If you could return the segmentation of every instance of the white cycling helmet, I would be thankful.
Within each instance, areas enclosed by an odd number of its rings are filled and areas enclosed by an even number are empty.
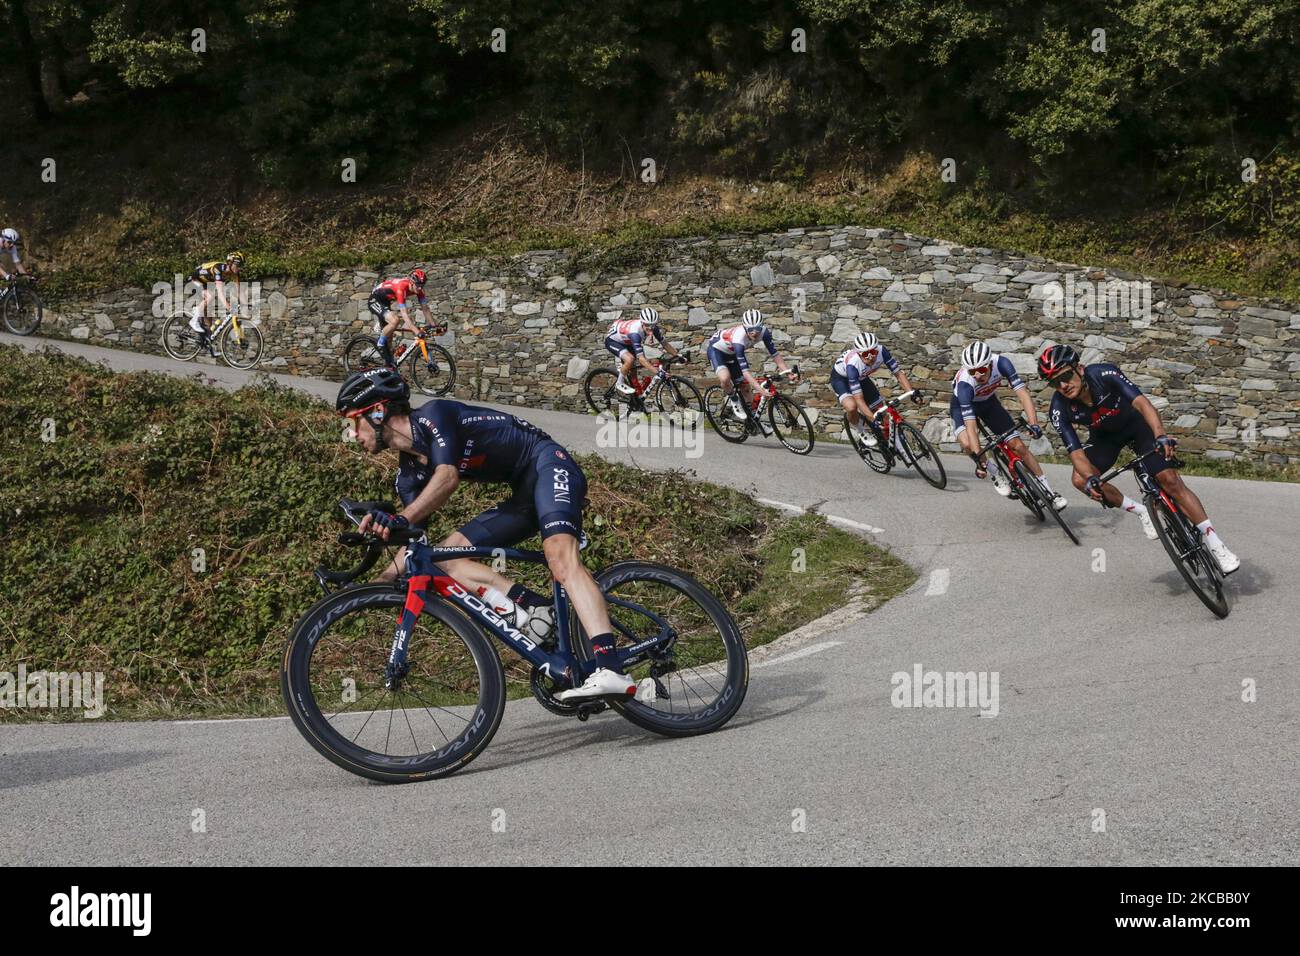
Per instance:
[[[15,245],[19,243],[20,239],[19,233],[14,228],[5,228],[0,234],[3,239]]]
[[[756,309],[747,309],[742,316],[742,321],[743,327],[747,329],[762,328],[764,324],[764,317],[760,310]]]
[[[853,342],[853,347],[855,351],[864,352],[876,349],[879,345],[877,337],[872,333],[866,332],[857,334]]]
[[[970,343],[963,351],[961,358],[962,366],[966,371],[988,365],[992,356],[991,349],[984,343],[980,341]]]
[[[640,319],[644,325],[653,326],[659,324],[659,314],[653,307],[646,307],[640,310]]]

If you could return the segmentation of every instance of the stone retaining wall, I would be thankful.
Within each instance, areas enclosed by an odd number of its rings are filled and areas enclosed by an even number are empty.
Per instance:
[[[426,264],[430,304],[451,329],[444,339],[458,357],[460,397],[550,408],[580,408],[580,381],[592,362],[607,362],[600,344],[609,323],[649,303],[659,309],[671,342],[696,344],[752,306],[768,314],[778,348],[811,377],[796,390],[828,434],[840,432],[838,408],[826,384],[831,364],[859,330],[875,331],[916,383],[937,396],[925,415],[930,436],[944,440],[948,386],[962,346],[977,337],[1011,358],[1044,404],[1050,391],[1031,372],[1044,342],[1068,342],[1081,350],[1085,361],[1114,361],[1151,394],[1172,432],[1184,437],[1183,444],[1211,457],[1300,462],[1300,307],[1146,280],[1140,276],[944,243],[889,230],[845,227],[665,242],[662,259],[628,271],[585,271],[568,251],[538,251],[507,259],[456,259]],[[373,272],[338,270],[313,283],[262,278],[260,317],[268,342],[268,370],[338,378],[342,343],[370,326],[364,302],[377,277]],[[125,289],[99,298],[47,311],[43,334],[157,353],[166,303],[154,311],[154,291]],[[1122,296],[1080,298],[1088,283],[1138,282],[1127,305]],[[710,380],[706,363],[691,367],[702,388]],[[412,264],[395,264],[388,274],[404,273]]]

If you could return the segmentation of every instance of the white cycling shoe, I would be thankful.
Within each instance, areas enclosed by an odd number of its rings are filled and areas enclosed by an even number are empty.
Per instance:
[[[743,407],[738,399],[732,398],[729,402],[729,406],[732,413],[735,417],[741,420],[745,419],[745,412]]]
[[[615,386],[617,390],[624,394],[630,395],[635,394],[635,388],[627,384],[622,379],[616,382]]]
[[[1057,512],[1063,511],[1067,507],[1068,503],[1067,501],[1060,493],[1052,492],[1050,500],[1053,507]]]
[[[858,434],[864,446],[870,448],[875,448],[879,446],[879,442],[873,433],[867,428],[858,429]]]
[[[1216,545],[1207,542],[1208,547],[1223,574],[1227,575],[1236,571],[1240,566],[1240,559],[1221,542]]]
[[[619,673],[607,668],[598,668],[580,687],[564,691],[555,696],[561,701],[575,701],[614,696],[622,697],[636,694],[637,686],[627,675]]]
[[[1010,483],[1000,470],[994,470],[992,477],[993,484],[996,492],[1003,497],[1010,497],[1011,493],[1011,487]]]
[[[1158,538],[1158,532],[1148,512],[1140,512],[1138,516],[1141,522],[1145,536],[1150,540],[1154,540]]]

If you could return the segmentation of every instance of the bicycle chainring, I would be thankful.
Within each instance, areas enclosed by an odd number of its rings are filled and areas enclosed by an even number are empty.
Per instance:
[[[554,684],[551,678],[541,671],[538,667],[534,666],[530,672],[529,683],[531,691],[540,704],[549,711],[558,715],[568,717],[577,717],[579,710],[579,705],[562,702],[556,697],[553,689]]]

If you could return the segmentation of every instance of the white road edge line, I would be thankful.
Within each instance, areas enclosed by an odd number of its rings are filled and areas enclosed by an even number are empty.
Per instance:
[[[812,655],[842,644],[839,640],[814,644],[752,665],[751,669],[787,662]]]
[[[827,521],[831,523],[850,527],[873,534],[883,533],[884,529],[872,525],[833,515],[823,514]],[[756,498],[759,503],[796,513],[806,513],[807,509],[801,506],[776,500],[763,498]]]

